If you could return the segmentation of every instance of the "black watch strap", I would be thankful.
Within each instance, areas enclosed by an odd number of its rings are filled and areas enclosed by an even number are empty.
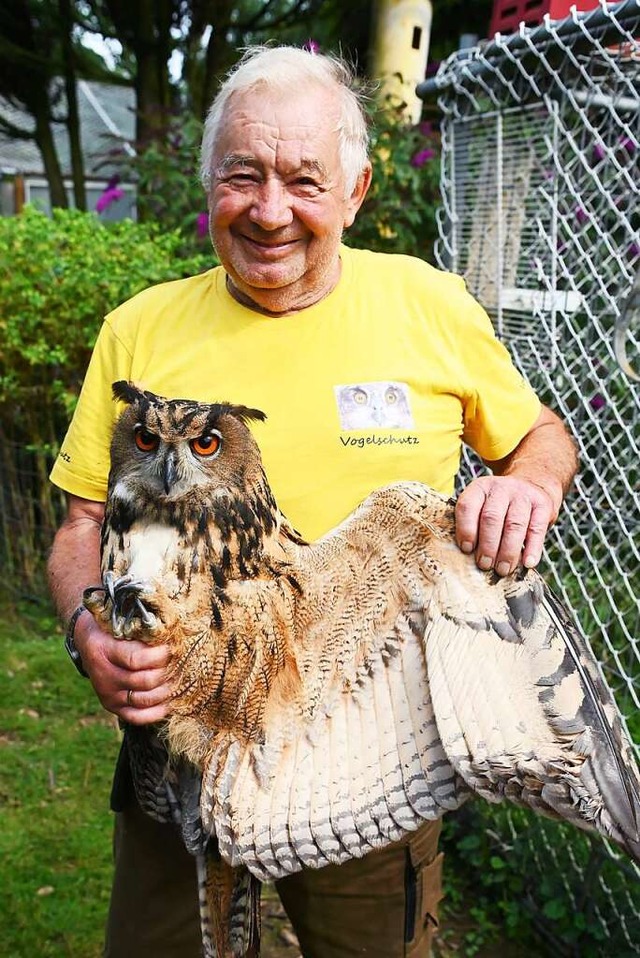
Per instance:
[[[80,653],[75,645],[74,636],[75,628],[78,620],[83,612],[88,611],[84,605],[80,605],[74,611],[69,621],[65,635],[64,646],[78,672],[84,677],[88,677],[83,665]]]

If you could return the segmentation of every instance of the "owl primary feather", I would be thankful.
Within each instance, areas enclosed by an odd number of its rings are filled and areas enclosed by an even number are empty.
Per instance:
[[[85,593],[86,605],[117,635],[171,646],[172,715],[160,729],[126,729],[139,802],[151,815],[177,821],[199,866],[204,953],[220,957],[258,954],[256,880],[276,879],[300,869],[362,856],[479,795],[492,802],[508,800],[608,837],[639,862],[640,779],[621,720],[593,656],[563,608],[533,569],[502,578],[483,571],[455,545],[453,502],[417,482],[401,482],[375,491],[337,528],[313,544],[303,541],[276,506],[248,422],[265,418],[261,412],[240,406],[167,400],[123,382],[114,384],[114,396],[128,405],[116,424],[102,543],[103,585]]]

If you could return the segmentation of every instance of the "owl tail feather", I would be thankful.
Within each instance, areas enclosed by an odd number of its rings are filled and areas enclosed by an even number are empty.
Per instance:
[[[204,958],[260,958],[260,882],[244,868],[232,868],[221,858],[215,841],[210,841],[205,852],[197,856],[197,867],[201,926]]]

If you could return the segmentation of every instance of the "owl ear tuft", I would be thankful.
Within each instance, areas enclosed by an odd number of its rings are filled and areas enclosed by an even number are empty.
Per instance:
[[[147,390],[141,390],[133,383],[123,380],[112,383],[112,387],[113,399],[120,400],[130,405],[139,404],[143,404],[147,406],[151,403],[157,403],[163,401],[162,398]]]
[[[245,423],[249,420],[265,421],[267,417],[263,411],[241,405],[230,405],[228,407],[228,413],[239,418]]]
[[[120,400],[131,405],[139,402],[143,400],[144,396],[143,392],[136,387],[133,383],[122,380],[112,383],[112,392],[114,400]]]

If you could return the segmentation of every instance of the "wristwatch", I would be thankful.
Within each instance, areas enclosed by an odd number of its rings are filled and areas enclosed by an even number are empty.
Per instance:
[[[83,612],[88,611],[85,605],[80,605],[74,611],[69,621],[65,635],[64,646],[78,672],[83,676],[88,678],[88,675],[83,666],[81,656],[75,644],[74,637],[75,628],[78,620]]]

